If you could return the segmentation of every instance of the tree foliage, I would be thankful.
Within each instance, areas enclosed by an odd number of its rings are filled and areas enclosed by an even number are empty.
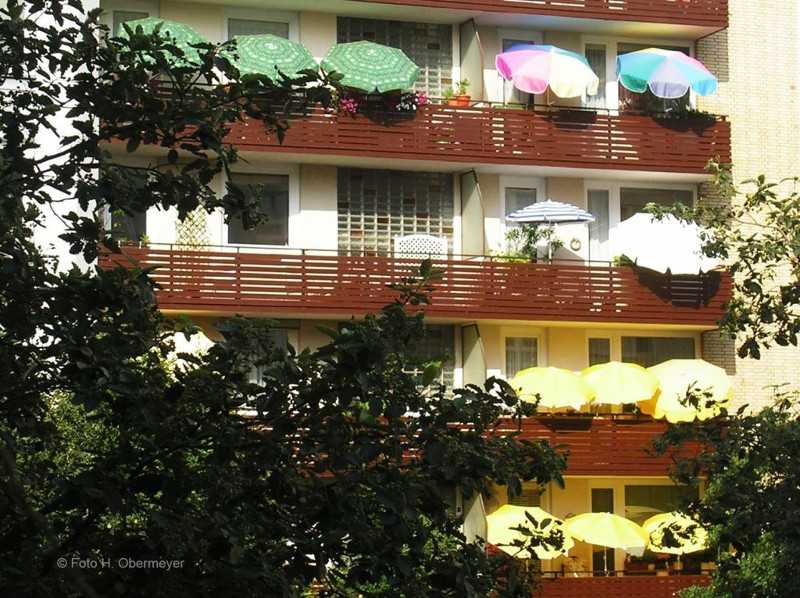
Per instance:
[[[697,484],[701,475],[707,479],[706,491],[701,499],[691,506],[690,512],[709,529],[712,549],[716,550],[718,570],[709,588],[695,589],[685,595],[694,598],[774,598],[799,595],[800,583],[795,573],[800,564],[800,513],[796,507],[800,498],[800,472],[796,461],[800,451],[800,421],[797,410],[798,394],[782,389],[776,389],[777,398],[772,405],[757,413],[749,413],[744,409],[728,417],[695,424],[680,424],[672,427],[657,443],[661,450],[690,441],[698,442],[705,448],[696,458],[681,462],[675,472],[676,482]]]
[[[398,300],[375,316],[338,325],[323,348],[299,353],[273,345],[268,322],[233,317],[223,326],[224,341],[202,356],[183,355],[183,366],[168,368],[175,331],[193,334],[191,323],[167,321],[157,309],[150,274],[137,268],[102,270],[91,265],[103,244],[116,247],[101,226],[105,210],[133,213],[147,208],[176,209],[181,218],[199,206],[257,223],[260,215],[233,184],[218,198],[208,184],[239,158],[225,140],[231,124],[247,118],[277,132],[288,126],[287,117],[316,102],[330,103],[336,92],[336,79],[270,82],[260,77],[241,78],[214,46],[197,46],[201,62],[192,65],[168,37],[129,30],[129,39],[110,38],[96,11],[84,15],[77,0],[9,1],[0,16],[0,351],[0,594],[16,596],[300,596],[318,581],[333,595],[446,596],[526,595],[530,578],[511,563],[486,557],[480,545],[468,544],[442,489],[460,488],[469,498],[493,481],[517,490],[523,480],[560,481],[565,459],[544,443],[530,443],[493,433],[499,416],[532,414],[502,380],[447,393],[434,382],[439,365],[416,361],[412,350],[425,330],[421,313],[434,272],[424,263],[419,276],[398,287]],[[71,250],[91,263],[89,268],[64,268],[31,241],[50,211],[62,216]],[[168,160],[149,167],[146,185],[134,184],[115,160],[120,148],[139,153],[144,146],[161,147]],[[423,383],[407,372],[410,365],[425,370]],[[250,382],[253,367],[261,369],[263,384]],[[125,568],[120,558],[152,563]]]

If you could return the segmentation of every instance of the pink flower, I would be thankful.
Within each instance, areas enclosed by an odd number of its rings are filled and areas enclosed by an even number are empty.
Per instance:
[[[340,102],[340,107],[345,113],[352,114],[357,114],[359,105],[355,99],[350,97],[345,97]]]

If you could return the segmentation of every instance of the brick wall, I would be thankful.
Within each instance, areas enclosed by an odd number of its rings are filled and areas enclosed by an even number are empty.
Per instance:
[[[700,99],[700,109],[729,115],[732,128],[734,178],[738,182],[763,173],[771,180],[800,175],[800,105],[797,98],[800,91],[800,66],[798,59],[798,40],[800,16],[800,3],[787,0],[730,0],[730,28],[697,42],[697,57],[706,64],[719,79],[719,92],[714,96]],[[800,350],[793,348],[774,348],[765,353],[759,361],[738,359],[735,355],[734,343],[715,332],[703,334],[703,354],[706,359],[723,367],[735,378],[736,400],[754,405],[763,404],[771,397],[770,385],[788,383],[800,389]],[[705,200],[714,203],[720,199],[712,195]]]

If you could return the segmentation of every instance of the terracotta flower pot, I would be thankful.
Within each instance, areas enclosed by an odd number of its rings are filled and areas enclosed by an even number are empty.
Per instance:
[[[470,95],[458,95],[460,96],[455,96],[447,100],[447,105],[454,107],[470,107],[471,97]]]

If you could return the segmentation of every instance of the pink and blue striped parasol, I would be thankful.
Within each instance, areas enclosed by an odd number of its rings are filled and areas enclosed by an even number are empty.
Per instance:
[[[690,88],[699,95],[704,96],[712,94],[717,91],[717,79],[699,60],[678,51],[655,48],[648,48],[622,55],[617,57],[617,70],[618,80],[626,89],[638,93],[643,93],[649,88],[652,93],[659,98],[671,99],[683,97]]]
[[[535,94],[543,94],[549,87],[558,97],[567,98],[580,96],[584,93],[596,95],[599,84],[599,78],[592,70],[586,58],[580,54],[549,45],[519,44],[496,56],[496,68],[505,79],[512,81],[515,87],[524,92]]]

